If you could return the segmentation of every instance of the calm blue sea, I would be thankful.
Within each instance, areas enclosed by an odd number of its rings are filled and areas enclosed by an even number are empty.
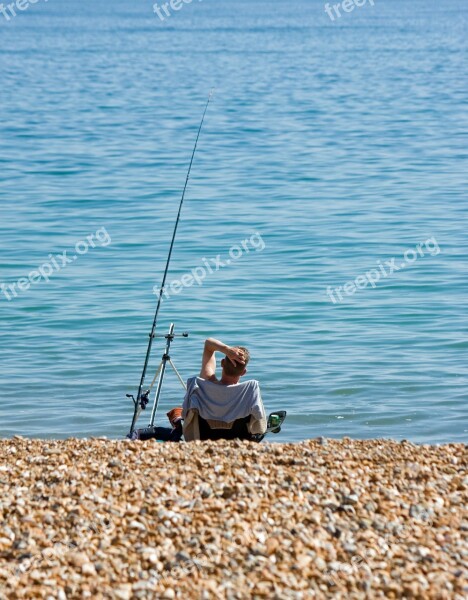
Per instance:
[[[288,409],[289,417],[276,441],[294,441],[312,437],[405,438],[418,442],[466,441],[468,430],[468,315],[466,111],[467,5],[463,0],[376,0],[332,20],[317,0],[193,0],[160,21],[149,0],[40,0],[14,16],[0,14],[0,378],[0,436],[125,436],[133,409],[125,394],[136,392],[162,272],[196,131],[210,87],[215,88],[188,188],[158,330],[163,334],[171,321],[191,336],[174,341],[172,358],[185,378],[197,373],[205,336],[250,347],[250,376],[260,380],[266,409]],[[169,372],[158,416],[163,423],[167,409],[181,403],[182,388]],[[156,341],[149,382],[162,354],[161,340]]]

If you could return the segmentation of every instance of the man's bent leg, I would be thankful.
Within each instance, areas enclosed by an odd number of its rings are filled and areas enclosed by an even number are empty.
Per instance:
[[[161,441],[179,442],[182,438],[183,434],[182,425],[174,428],[160,427],[149,427],[142,429],[137,430],[138,434],[138,439],[143,441],[151,439],[155,439]]]

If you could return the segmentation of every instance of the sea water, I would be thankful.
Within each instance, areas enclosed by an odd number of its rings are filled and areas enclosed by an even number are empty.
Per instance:
[[[160,17],[149,0],[41,1],[0,15],[0,284],[0,436],[23,435],[42,437],[95,436],[123,437],[129,429],[133,404],[124,394],[136,393],[167,252],[198,124],[210,89],[214,88],[187,192],[156,333],[164,335],[171,321],[190,336],[175,339],[170,356],[184,379],[197,373],[206,336],[250,348],[249,376],[259,380],[267,410],[286,409],[289,415],[276,441],[294,441],[318,436],[389,437],[424,442],[461,441],[467,438],[467,292],[466,111],[466,3],[461,0],[377,0],[327,14],[325,3],[309,0],[211,0],[177,3]],[[183,389],[169,369],[156,421],[163,425],[167,409],[182,403]],[[163,352],[164,339],[156,338],[147,379],[150,383]]]

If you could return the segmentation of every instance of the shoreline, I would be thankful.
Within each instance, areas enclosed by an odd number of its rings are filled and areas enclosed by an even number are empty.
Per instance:
[[[37,440],[18,437],[0,440],[0,598],[9,598],[157,598],[275,598],[279,599],[338,598],[426,598],[463,600],[468,593],[466,566],[468,526],[468,500],[467,447],[464,443],[418,444],[406,441],[333,439],[324,438],[292,443],[198,442],[176,444],[102,439]]]

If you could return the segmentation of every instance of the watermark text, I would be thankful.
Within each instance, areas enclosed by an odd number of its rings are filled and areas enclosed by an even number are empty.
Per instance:
[[[433,236],[424,242],[417,244],[416,248],[411,248],[405,251],[403,256],[404,261],[398,264],[396,258],[392,258],[383,262],[378,259],[377,264],[378,268],[371,269],[362,275],[358,275],[355,279],[335,288],[328,286],[326,294],[332,303],[342,302],[344,298],[343,294],[347,296],[351,296],[358,291],[363,289],[370,285],[373,289],[381,279],[388,277],[414,263],[420,257],[424,257],[427,253],[431,256],[435,256],[439,254],[441,250],[437,241]]]
[[[26,292],[34,285],[43,281],[48,282],[52,276],[77,260],[79,256],[87,253],[91,248],[108,246],[111,242],[111,237],[103,226],[94,233],[87,236],[86,239],[78,241],[74,247],[74,254],[68,256],[68,249],[58,254],[49,254],[47,260],[34,270],[30,271],[27,276],[21,277],[15,282],[9,283],[0,283],[0,294],[9,301],[18,297],[21,292]]]

